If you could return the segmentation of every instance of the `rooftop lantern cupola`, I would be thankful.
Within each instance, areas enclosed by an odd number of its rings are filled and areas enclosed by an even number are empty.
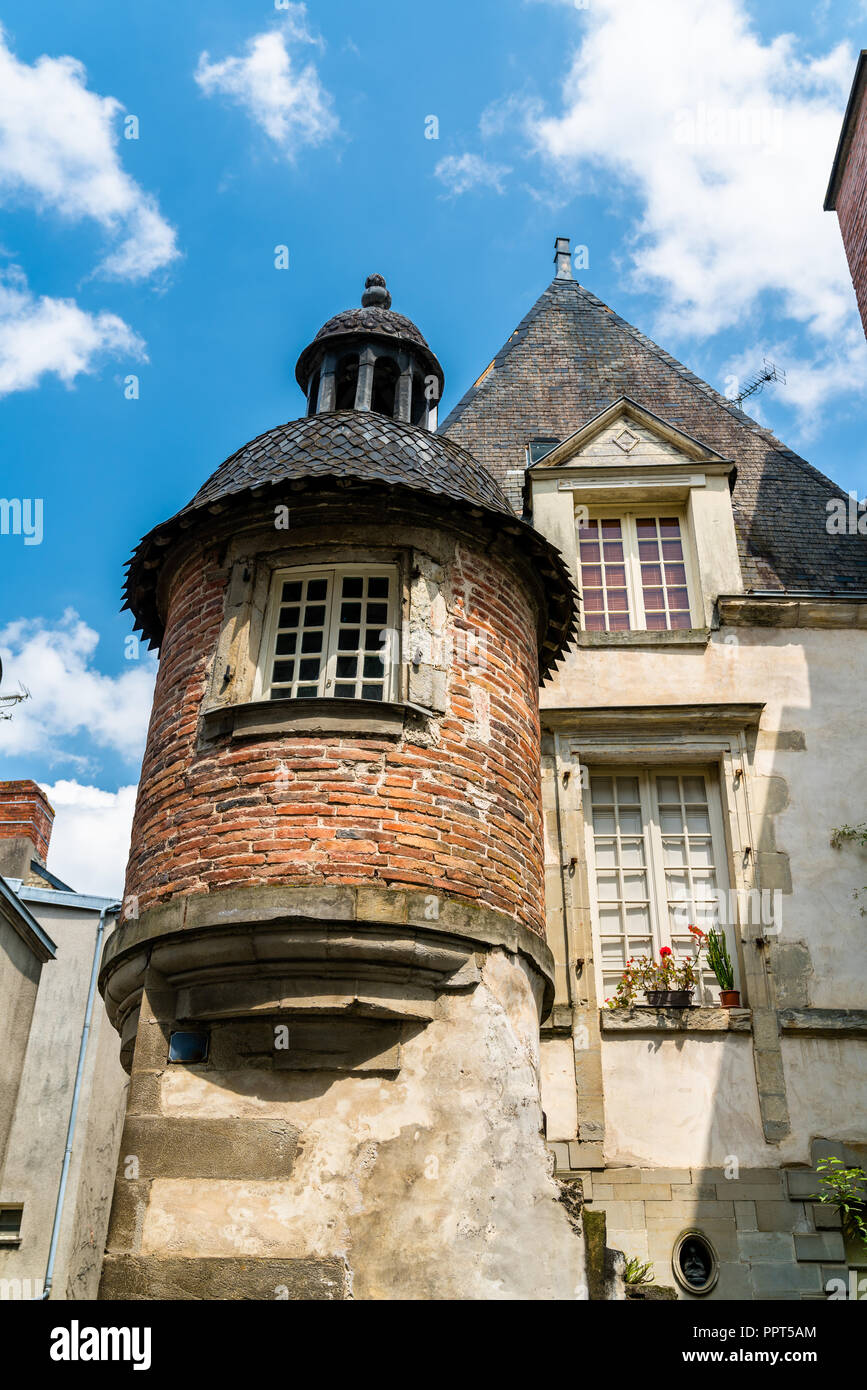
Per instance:
[[[413,321],[391,310],[392,299],[383,276],[376,274],[367,277],[360,307],[340,313],[327,321],[298,359],[295,376],[307,399],[307,415],[344,410],[371,411],[430,430],[436,429],[437,407],[444,381],[442,367]]]

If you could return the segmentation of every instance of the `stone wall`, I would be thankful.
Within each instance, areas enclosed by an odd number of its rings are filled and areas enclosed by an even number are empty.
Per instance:
[[[286,1012],[212,1023],[208,1061],[187,1067],[167,1063],[177,998],[152,971],[142,1007],[101,1292],[102,1298],[333,1299],[569,1299],[587,1297],[583,1245],[560,1200],[542,1137],[537,1075],[541,976],[507,949],[481,955],[476,984],[441,997],[429,1020],[413,1018],[412,990],[395,992],[393,1018],[341,1017]],[[275,1048],[275,1028],[288,1024],[288,1049]]]
[[[819,1139],[813,1143],[811,1166],[743,1168],[734,1163],[723,1167],[610,1167],[590,1173],[574,1169],[568,1145],[553,1144],[558,1174],[581,1182],[587,1210],[606,1213],[608,1245],[622,1250],[627,1257],[651,1263],[656,1284],[675,1287],[682,1300],[795,1300],[851,1297],[849,1268],[855,1265],[867,1267],[867,1257],[845,1245],[838,1211],[817,1199],[821,1189],[817,1162],[832,1154],[851,1164],[865,1164],[865,1148]],[[717,1282],[707,1295],[693,1295],[679,1283],[673,1273],[672,1258],[679,1235],[697,1229],[710,1243],[719,1263]]]

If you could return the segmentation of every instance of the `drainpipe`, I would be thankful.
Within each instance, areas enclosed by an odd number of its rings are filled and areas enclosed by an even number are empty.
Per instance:
[[[116,915],[122,906],[118,901],[104,906],[100,912],[94,948],[89,988],[80,1042],[73,1095],[67,1130],[66,1143],[54,1217],[43,1291],[41,1299],[46,1300],[50,1298],[61,1225],[66,1188],[71,1161],[86,1054],[91,1027],[93,1008],[96,992],[98,974],[107,914]]]

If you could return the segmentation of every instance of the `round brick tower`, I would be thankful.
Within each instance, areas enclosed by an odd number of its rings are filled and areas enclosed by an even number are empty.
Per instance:
[[[383,279],[371,276],[360,308],[330,319],[298,361],[308,416],[267,432],[228,458],[185,509],[145,537],[130,560],[126,599],[145,637],[160,648],[160,664],[132,834],[123,917],[107,948],[100,983],[132,1079],[101,1292],[107,1298],[585,1298],[582,1249],[551,1178],[538,1093],[538,1028],[551,999],[552,960],[544,938],[538,685],[571,636],[575,597],[560,553],[513,513],[494,480],[457,444],[432,434],[443,371],[416,326],[393,310]]]

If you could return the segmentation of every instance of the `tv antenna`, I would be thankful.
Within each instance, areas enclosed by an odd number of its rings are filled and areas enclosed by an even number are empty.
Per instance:
[[[7,720],[12,718],[12,708],[27,699],[31,698],[29,690],[19,682],[19,693],[0,694],[0,720]],[[2,660],[0,660],[0,682],[3,674]]]
[[[739,407],[745,399],[754,394],[760,393],[766,384],[772,382],[786,383],[786,371],[764,357],[762,367],[747,379],[743,389],[733,399],[733,403]]]

